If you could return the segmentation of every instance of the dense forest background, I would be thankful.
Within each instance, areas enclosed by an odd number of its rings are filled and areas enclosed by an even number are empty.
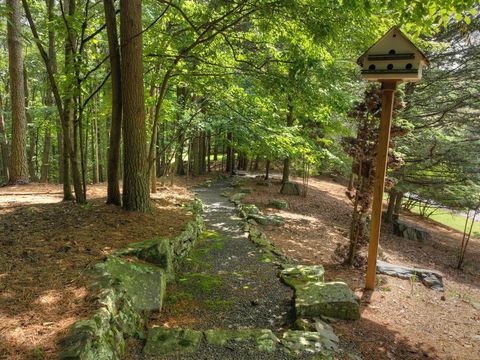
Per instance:
[[[50,182],[64,184],[64,198],[85,202],[87,184],[108,181],[108,202],[121,205],[119,180],[123,180],[123,205],[126,209],[148,211],[148,194],[156,177],[165,178],[172,174],[195,176],[214,170],[230,171],[237,169],[268,172],[270,166],[283,172],[283,180],[287,182],[291,171],[298,175],[328,172],[351,176],[362,152],[346,150],[342,139],[354,136],[361,121],[352,112],[371,90],[371,85],[361,82],[355,59],[392,25],[399,25],[433,61],[421,83],[403,85],[398,97],[402,104],[396,116],[396,124],[404,130],[391,151],[397,165],[390,170],[392,207],[406,194],[414,194],[427,209],[438,205],[467,210],[478,208],[479,200],[479,41],[479,17],[473,1],[306,1],[272,0],[204,1],[173,1],[8,0],[0,3],[0,13],[4,20],[0,24],[0,182],[5,183]]]

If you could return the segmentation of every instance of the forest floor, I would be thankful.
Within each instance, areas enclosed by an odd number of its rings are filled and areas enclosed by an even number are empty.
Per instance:
[[[281,251],[301,264],[324,264],[327,280],[344,280],[361,298],[362,319],[357,322],[337,321],[334,325],[337,334],[345,341],[352,343],[365,359],[478,359],[480,349],[480,239],[473,239],[467,252],[465,270],[459,271],[454,268],[462,233],[409,213],[402,214],[403,219],[428,230],[431,236],[428,243],[423,244],[393,236],[391,225],[383,225],[381,241],[383,257],[388,262],[437,270],[444,274],[445,293],[441,293],[426,288],[420,283],[379,275],[377,291],[365,292],[363,271],[346,268],[332,258],[336,246],[347,242],[352,207],[345,194],[345,185],[328,178],[311,178],[307,198],[279,195],[280,182],[272,179],[270,187],[256,185],[256,179],[247,180],[253,191],[242,201],[256,204],[265,213],[276,213],[285,218],[285,225],[281,227],[264,226],[262,230]],[[156,205],[152,215],[129,213],[114,206],[105,205],[106,186],[102,184],[89,187],[89,204],[82,206],[61,202],[61,185],[32,185],[0,188],[0,359],[45,359],[55,356],[57,341],[76,320],[88,317],[92,310],[91,296],[85,287],[90,280],[84,270],[113,251],[131,242],[139,241],[159,235],[171,236],[179,232],[188,217],[179,206],[192,198],[184,180],[175,180],[176,186],[160,187],[158,193],[152,195]],[[286,199],[290,205],[290,210],[268,209],[270,199]],[[168,311],[155,321],[176,321]],[[204,178],[196,178],[190,185],[201,182]]]
[[[365,359],[479,359],[480,349],[480,252],[480,239],[472,239],[469,246],[464,271],[455,270],[456,257],[463,234],[433,221],[426,220],[412,213],[402,213],[402,219],[428,230],[431,239],[425,244],[393,236],[392,225],[386,223],[382,228],[381,243],[383,259],[391,263],[433,269],[444,274],[445,293],[428,289],[420,282],[413,282],[383,275],[377,275],[378,285],[374,293],[364,290],[364,272],[339,265],[332,255],[338,244],[347,244],[352,207],[345,194],[346,188],[342,181],[337,182],[329,178],[314,178],[310,180],[307,197],[280,195],[280,181],[273,179],[271,187],[259,186],[253,178],[247,186],[255,190],[241,201],[255,204],[266,213],[275,213],[286,219],[284,227],[264,226],[263,230],[271,242],[285,254],[302,264],[321,264],[325,267],[327,280],[345,281],[361,298],[362,319],[356,323],[339,321],[333,325],[340,338],[353,342]],[[270,199],[283,199],[289,202],[290,210],[278,210],[267,208]]]
[[[186,188],[184,180],[180,180],[177,185],[166,187],[159,186],[157,194],[151,194],[155,205],[152,215],[127,212],[118,207],[106,204],[106,184],[100,184],[88,187],[88,204],[79,206],[72,202],[62,202],[62,185],[33,184],[0,188],[0,359],[43,359],[56,357],[57,342],[65,333],[69,325],[80,319],[87,318],[92,311],[92,296],[85,286],[91,281],[86,273],[89,266],[98,262],[108,254],[130,243],[145,240],[157,236],[173,236],[181,231],[189,216],[180,206],[192,199],[192,194]]]

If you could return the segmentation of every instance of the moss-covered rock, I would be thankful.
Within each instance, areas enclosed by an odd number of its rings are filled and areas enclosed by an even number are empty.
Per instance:
[[[236,193],[230,196],[230,201],[235,202],[233,203],[239,202],[247,195],[244,193]]]
[[[198,351],[203,334],[199,331],[187,329],[174,328],[170,329],[160,327],[156,328],[153,328],[149,331],[147,340],[143,350],[144,354],[151,356],[158,355],[181,354],[190,353]]]
[[[320,354],[325,355],[319,359],[328,359],[332,358],[332,352],[338,349],[337,345],[330,340],[324,337],[320,334],[316,332],[302,331],[290,330],[285,332],[281,341],[282,344],[290,353],[297,354],[305,352],[310,353]]]
[[[296,287],[295,294],[295,305],[297,317],[311,317],[309,318],[324,316],[341,319],[350,320],[356,320],[360,318],[359,299],[345,283],[341,282],[333,282],[329,283],[317,282],[311,282]]]
[[[277,209],[287,209],[289,208],[289,204],[287,201],[279,199],[273,199],[269,201],[269,207],[271,207]]]
[[[281,279],[288,285],[295,289],[300,286],[304,285],[310,282],[324,282],[324,274],[325,272],[323,266],[319,265],[297,265],[283,269],[280,274]]]
[[[221,346],[225,345],[228,341],[234,341],[239,342],[251,340],[255,341],[258,350],[268,352],[274,351],[279,340],[270,329],[241,329],[235,330],[213,329],[204,332],[207,343],[214,345]]]
[[[138,258],[163,268],[168,275],[173,275],[173,255],[171,246],[168,238],[161,238],[151,246],[140,250],[138,253]]]
[[[267,215],[255,214],[251,214],[246,218],[255,220],[258,224],[265,225],[273,225],[280,226],[284,224],[284,219],[281,217],[277,215]]]
[[[125,289],[128,295],[132,300],[133,306],[138,310],[160,310],[162,306],[163,300],[165,294],[166,280],[166,274],[164,270],[156,266],[144,263],[129,262],[116,256],[110,256],[103,263],[97,264],[97,268],[108,272],[113,278],[118,280]]]
[[[256,205],[250,204],[245,204],[240,206],[240,211],[243,218],[247,218],[251,215],[259,214],[260,211]]]

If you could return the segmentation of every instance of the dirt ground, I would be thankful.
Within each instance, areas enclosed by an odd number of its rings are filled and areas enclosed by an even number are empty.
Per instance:
[[[244,202],[254,203],[266,213],[277,213],[287,219],[284,227],[264,227],[267,236],[280,250],[300,263],[325,265],[327,279],[346,281],[361,298],[362,319],[357,322],[338,321],[334,326],[338,334],[361,352],[365,359],[480,359],[480,255],[480,239],[473,239],[470,243],[464,271],[453,269],[461,240],[461,233],[444,227],[434,222],[425,220],[413,214],[402,214],[403,220],[416,224],[428,230],[432,237],[426,245],[392,235],[392,226],[387,224],[382,227],[381,243],[383,259],[391,263],[434,269],[444,274],[445,293],[428,289],[420,283],[379,275],[377,290],[373,293],[364,290],[364,276],[362,271],[347,268],[338,264],[331,256],[338,243],[343,244],[348,241],[348,230],[352,205],[345,195],[345,185],[328,178],[310,179],[307,197],[279,195],[280,185],[278,181],[272,181],[273,185],[269,187],[256,185],[256,180],[251,181],[251,186],[255,191],[246,197]],[[268,209],[268,201],[274,198],[287,200],[291,206],[289,210]]]
[[[192,199],[192,194],[186,190],[184,181],[174,181],[177,185],[166,187],[158,185],[158,194],[152,194],[155,206],[152,214],[142,214],[123,211],[118,207],[105,204],[106,184],[99,184],[88,188],[88,204],[80,206],[70,202],[62,202],[62,185],[45,185],[35,184],[0,188],[0,359],[41,359],[54,358],[57,350],[57,342],[71,324],[80,319],[88,317],[92,310],[92,296],[85,286],[90,282],[86,271],[89,266],[99,261],[113,251],[131,242],[140,241],[157,236],[172,236],[180,232],[190,216],[180,206]]]

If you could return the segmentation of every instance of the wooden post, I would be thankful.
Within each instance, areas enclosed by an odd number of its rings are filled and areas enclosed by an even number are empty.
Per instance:
[[[378,143],[377,147],[376,168],[376,175],[373,198],[371,218],[371,228],[368,252],[368,259],[366,279],[366,289],[374,290],[375,283],[377,256],[380,232],[383,200],[385,178],[386,174],[388,158],[388,153],[390,138],[390,132],[393,109],[394,97],[397,81],[384,81],[382,84],[382,108]]]

